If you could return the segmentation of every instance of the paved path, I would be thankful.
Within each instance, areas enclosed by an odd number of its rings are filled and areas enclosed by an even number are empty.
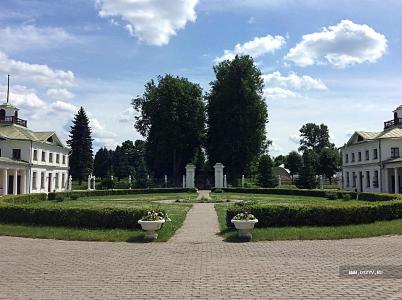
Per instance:
[[[246,243],[224,243],[216,235],[217,223],[212,204],[196,204],[189,213],[184,225],[173,239],[166,243],[151,243],[143,244],[63,241],[0,237],[0,299],[222,299],[402,299],[402,279],[352,279],[338,278],[339,265],[393,265],[402,265],[402,236],[393,236],[363,239],[328,241],[289,241]]]

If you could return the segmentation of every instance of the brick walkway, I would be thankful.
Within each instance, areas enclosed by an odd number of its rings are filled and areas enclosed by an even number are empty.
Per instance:
[[[217,223],[212,204],[196,204],[189,213],[184,225],[172,240],[166,243],[152,243],[142,244],[41,240],[7,237],[0,237],[0,299],[185,299],[343,299],[402,299],[402,279],[346,279],[338,277],[338,266],[351,264],[402,265],[402,236],[393,236],[363,239],[328,241],[289,241],[246,243],[225,243],[216,236]]]

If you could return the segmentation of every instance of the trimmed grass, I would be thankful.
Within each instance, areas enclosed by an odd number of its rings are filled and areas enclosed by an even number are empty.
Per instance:
[[[94,197],[85,197],[74,200],[67,200],[59,202],[53,201],[44,201],[28,205],[43,206],[86,207],[119,207],[123,208],[132,207],[158,207],[165,210],[172,221],[166,222],[158,233],[158,242],[163,242],[169,240],[182,225],[187,213],[192,205],[190,204],[159,204],[152,201],[175,199],[175,197],[186,197],[184,196],[195,197],[196,193],[181,195],[181,192],[176,194],[157,194],[135,195],[102,196]],[[108,241],[143,242],[144,232],[140,229],[94,229],[50,226],[38,226],[15,224],[0,224],[0,235],[7,236],[69,240]]]
[[[292,227],[278,227],[256,228],[252,230],[253,241],[259,241],[290,240],[325,240],[342,239],[361,238],[388,235],[402,235],[402,219],[387,221],[380,221],[368,224],[351,225],[343,226],[314,226]],[[226,214],[227,204],[216,204],[215,207],[218,217],[221,234],[226,241],[231,241],[235,242],[240,241],[237,232],[234,228],[228,228],[226,224]]]

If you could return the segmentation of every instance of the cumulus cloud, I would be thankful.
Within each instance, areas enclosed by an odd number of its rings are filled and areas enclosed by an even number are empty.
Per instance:
[[[49,106],[51,110],[52,111],[60,113],[60,112],[63,113],[75,114],[79,109],[78,107],[70,103],[63,101],[58,100],[50,104],[50,106]]]
[[[46,92],[47,95],[52,98],[59,99],[70,99],[74,97],[74,94],[69,91],[65,89],[48,89]]]
[[[265,54],[269,53],[273,53],[277,50],[283,47],[286,43],[285,38],[279,35],[275,36],[268,35],[263,37],[256,37],[252,40],[243,44],[236,44],[233,50],[224,50],[223,56],[215,58],[215,63],[225,60],[229,60],[233,59],[237,55],[249,55],[256,58]]]
[[[0,35],[1,39],[0,48],[6,51],[17,51],[22,49],[43,48],[53,48],[62,46],[67,42],[71,42],[77,39],[61,28],[53,27],[37,27],[33,25],[23,25],[12,27],[8,26],[0,29]]]
[[[108,148],[112,148],[116,147],[118,143],[116,139],[117,139],[117,135],[114,133],[105,129],[101,124],[98,119],[94,117],[90,117],[89,120],[89,124],[92,130],[92,136],[94,140],[95,147],[101,147],[105,146]]]
[[[268,99],[277,98],[281,99],[285,98],[289,98],[300,97],[302,92],[313,91],[323,91],[328,89],[324,83],[320,80],[307,75],[303,75],[299,76],[294,72],[290,72],[288,76],[283,76],[280,72],[276,71],[275,72],[268,74],[263,75],[264,83],[265,83],[264,94]]]
[[[97,0],[100,17],[119,17],[126,23],[125,27],[131,35],[135,36],[139,40],[147,44],[152,45],[161,46],[167,44],[172,36],[176,35],[177,31],[184,28],[188,22],[195,22],[196,17],[195,7],[199,0],[149,0],[145,1],[141,0]]]
[[[10,102],[17,107],[22,109],[31,110],[35,110],[47,107],[46,106],[46,102],[41,99],[36,93],[35,89],[30,89],[24,86],[18,85],[13,85],[10,89]],[[2,85],[1,89],[2,93],[6,93],[6,87]]]
[[[291,48],[285,58],[286,60],[294,62],[297,65],[302,67],[317,64],[329,64],[338,68],[342,68],[366,62],[373,63],[377,61],[385,52],[387,48],[387,38],[382,34],[377,32],[367,25],[356,24],[349,20],[343,20],[336,25],[323,28],[321,32],[317,32],[309,34],[303,36],[301,41],[293,48]]]
[[[126,110],[120,115],[119,122],[124,123],[129,123],[134,121],[134,118],[136,114],[136,112],[133,107],[130,107]]]
[[[30,80],[43,85],[51,87],[56,86],[71,87],[74,83],[74,75],[72,71],[68,71],[53,69],[46,65],[32,64],[25,62],[12,59],[4,53],[0,51],[0,72],[4,74],[12,74],[12,76],[25,80]]]

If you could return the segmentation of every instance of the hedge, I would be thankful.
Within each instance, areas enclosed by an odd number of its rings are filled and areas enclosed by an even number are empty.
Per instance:
[[[148,209],[146,207],[136,208],[86,208],[46,206],[22,205],[4,202],[0,204],[0,223],[13,223],[35,225],[65,226],[70,227],[101,228],[139,228],[138,221],[141,217],[145,215]]]
[[[239,193],[262,194],[292,195],[305,196],[316,197],[320,197],[324,198],[331,193],[336,193],[338,198],[343,198],[343,195],[349,194],[351,199],[357,199],[357,193],[358,195],[358,200],[371,201],[388,201],[398,199],[402,199],[399,195],[394,194],[376,193],[360,193],[344,191],[315,190],[293,189],[267,188],[224,188],[223,191],[226,192]]]
[[[35,203],[47,200],[47,194],[45,193],[37,193],[35,194],[28,194],[10,195],[6,195],[1,197],[0,200],[6,203],[25,204],[31,203]]]
[[[297,205],[257,204],[246,207],[235,206],[228,208],[226,215],[226,221],[228,226],[232,226],[231,219],[238,213],[246,209],[252,213],[259,221],[255,227],[288,226],[336,226],[354,224],[370,223],[376,221],[397,219],[402,217],[402,200],[395,200],[393,201],[370,203],[361,203],[353,205],[343,206],[307,205]]]

